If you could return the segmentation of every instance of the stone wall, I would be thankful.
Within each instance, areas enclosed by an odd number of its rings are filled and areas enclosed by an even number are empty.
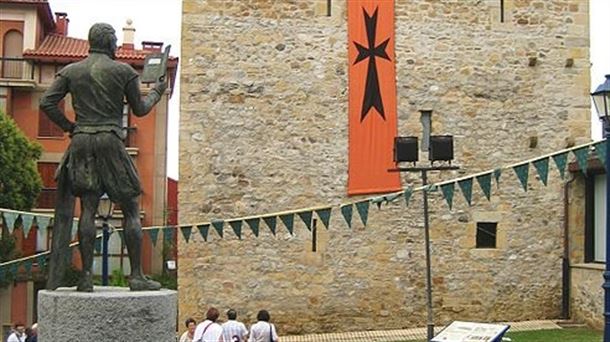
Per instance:
[[[180,223],[201,222],[347,201],[347,30],[345,1],[332,1],[331,16],[327,16],[326,1],[184,0],[183,9],[180,157]],[[433,108],[433,134],[454,134],[457,171],[439,173],[431,181],[444,180],[520,161],[590,140],[588,14],[586,1],[506,1],[504,23],[500,19],[499,1],[452,1],[396,0],[396,51],[399,135],[421,135],[419,109]],[[180,320],[192,315],[200,320],[208,307],[236,308],[243,320],[251,322],[260,308],[269,309],[282,334],[426,326],[422,201],[420,192],[407,209],[402,203],[371,210],[368,227],[356,223],[349,231],[335,210],[329,231],[319,228],[317,252],[312,252],[311,232],[297,223],[293,237],[278,223],[279,234],[275,238],[263,224],[258,239],[248,231],[240,242],[232,235],[219,240],[213,231],[207,244],[200,236],[179,245],[179,297]],[[505,172],[489,203],[477,188],[470,209],[458,192],[451,212],[437,192],[430,201],[435,322],[439,324],[456,319],[489,321],[557,318],[560,312],[562,237],[562,182],[552,169],[548,188],[536,180],[531,170],[529,191],[524,193],[512,171]],[[476,221],[498,221],[498,249],[475,249]],[[418,185],[418,176],[403,176],[403,184]]]

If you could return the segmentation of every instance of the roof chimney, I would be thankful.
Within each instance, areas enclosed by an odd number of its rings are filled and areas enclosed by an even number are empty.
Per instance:
[[[56,24],[55,33],[56,33],[63,36],[67,36],[68,32],[68,28],[69,20],[67,17],[67,13],[63,12],[55,12],[55,18]]]
[[[123,29],[123,41],[122,48],[128,50],[133,50],[134,48],[134,38],[136,29],[132,26],[133,21],[131,19],[127,19],[125,28],[124,26]]]
[[[144,51],[159,52],[162,50],[164,44],[163,42],[143,41],[142,42],[142,47]]]

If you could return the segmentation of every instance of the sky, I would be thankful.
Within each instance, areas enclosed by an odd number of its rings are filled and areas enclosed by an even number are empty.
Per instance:
[[[172,46],[171,55],[180,57],[181,17],[182,0],[49,0],[53,12],[67,12],[70,20],[68,34],[73,37],[86,39],[89,28],[95,22],[105,22],[110,24],[116,29],[119,45],[122,41],[122,29],[125,25],[127,19],[133,20],[133,25],[136,29],[135,36],[136,48],[140,48],[141,41],[161,41]],[[590,0],[591,66],[591,91],[604,81],[604,74],[610,74],[610,44],[608,38],[610,31],[610,0]],[[176,88],[170,102],[168,136],[168,176],[178,180],[179,92],[180,94],[179,77],[176,81]],[[592,135],[594,139],[601,139],[601,125],[592,107]],[[579,0],[584,2],[588,0]]]

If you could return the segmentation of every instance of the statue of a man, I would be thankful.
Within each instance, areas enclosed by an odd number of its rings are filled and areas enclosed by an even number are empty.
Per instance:
[[[70,134],[72,140],[57,171],[58,192],[53,231],[53,243],[47,288],[53,290],[62,285],[63,279],[69,256],[69,244],[75,197],[80,197],[81,213],[78,227],[83,271],[77,291],[93,292],[92,269],[96,231],[95,222],[96,211],[101,195],[107,193],[112,201],[119,204],[124,216],[124,236],[130,260],[131,274],[129,281],[131,290],[160,290],[160,284],[144,277],[141,265],[141,249],[142,233],[139,212],[139,196],[142,191],[138,174],[122,140],[122,124],[124,100],[125,98],[136,116],[145,116],[160,99],[167,88],[166,80],[159,81],[145,98],[141,97],[139,75],[130,65],[114,61],[117,39],[113,27],[104,23],[95,23],[89,31],[89,56],[84,60],[68,65],[59,72],[55,80],[40,100],[40,109],[45,112],[54,123]],[[69,121],[57,105],[67,94],[71,94],[76,117],[75,122]]]

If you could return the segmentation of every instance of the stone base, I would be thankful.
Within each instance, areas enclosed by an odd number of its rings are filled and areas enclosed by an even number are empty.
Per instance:
[[[114,342],[121,341],[140,342],[175,342],[176,336],[177,292],[169,290],[132,292],[127,288],[113,287],[95,287],[93,293],[76,292],[75,288],[60,288],[55,291],[42,290],[38,292],[38,342],[79,341]]]

